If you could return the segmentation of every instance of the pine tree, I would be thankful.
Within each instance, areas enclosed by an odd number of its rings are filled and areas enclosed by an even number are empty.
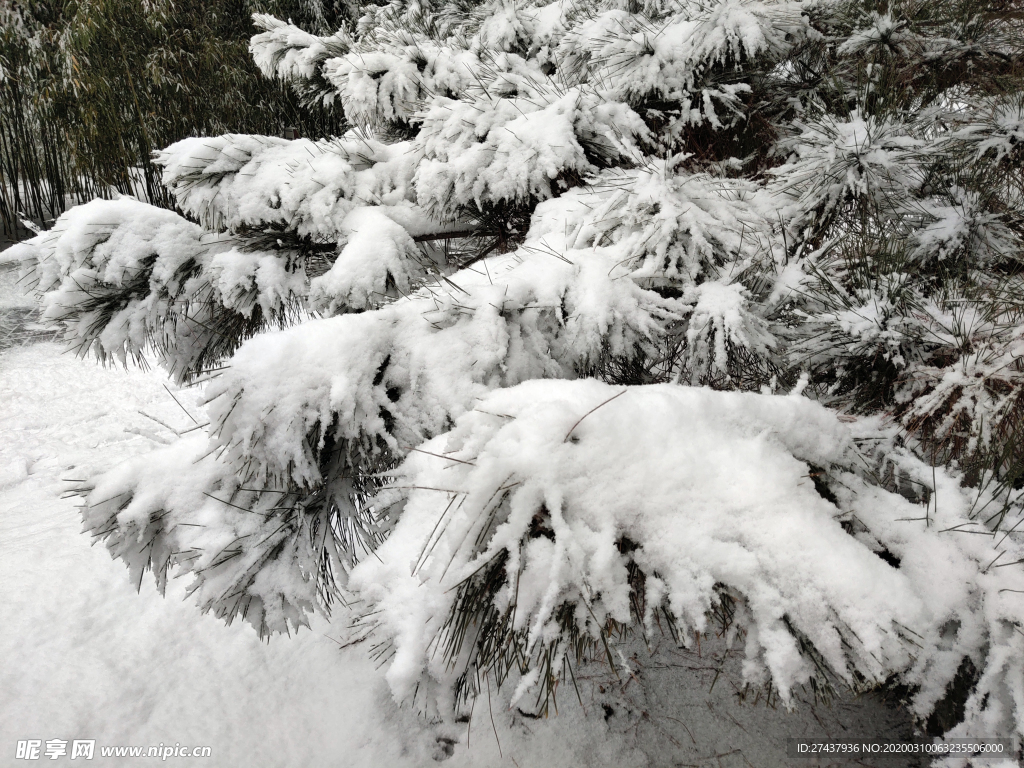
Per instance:
[[[335,608],[374,644],[395,694],[468,710],[487,678],[536,695],[540,710],[580,659],[603,655],[614,668],[616,637],[665,631],[684,644],[720,616],[730,639],[745,642],[747,681],[772,685],[786,701],[796,685],[837,681],[858,690],[898,682],[923,720],[958,683],[966,697],[961,736],[1024,736],[1024,445],[1024,290],[1020,270],[1024,229],[1024,7],[1017,1],[562,0],[549,4],[398,1],[365,8],[358,24],[323,37],[262,14],[250,49],[264,75],[288,81],[307,103],[333,107],[351,128],[342,136],[293,140],[235,134],[182,140],[154,156],[178,213],[124,198],[77,207],[19,250],[53,321],[77,351],[120,362],[153,354],[179,383],[203,384],[208,421],[173,445],[113,469],[82,486],[86,527],[138,577],[190,572],[201,609],[278,633]]]

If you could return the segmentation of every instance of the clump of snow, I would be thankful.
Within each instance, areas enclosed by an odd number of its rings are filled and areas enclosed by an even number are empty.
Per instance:
[[[205,362],[211,363],[238,344],[224,335],[221,326],[253,324],[250,333],[281,318],[296,298],[308,294],[308,280],[301,264],[288,264],[290,252],[247,248],[230,236],[212,235],[172,211],[153,208],[129,197],[115,200],[98,199],[65,212],[52,228],[8,250],[21,264],[21,285],[44,295],[42,318],[62,328],[69,347],[81,355],[92,351],[101,359],[141,359],[146,351],[155,350],[162,364],[180,380],[192,378]],[[254,318],[256,306],[263,312]]]
[[[837,55],[852,57],[867,57],[874,51],[880,49],[896,55],[910,55],[921,50],[928,43],[928,39],[916,34],[909,29],[906,21],[893,19],[890,13],[881,14],[873,11],[870,15],[870,25],[854,32],[837,49]]]
[[[417,198],[421,206],[451,217],[460,207],[500,202],[521,202],[547,199],[557,192],[556,179],[566,174],[584,175],[597,170],[586,152],[597,147],[610,156],[629,156],[629,147],[649,134],[640,117],[625,105],[609,105],[589,90],[571,89],[563,93],[527,93],[524,97],[455,101],[439,100],[423,115],[423,126],[417,140],[426,154],[416,173]]]
[[[710,5],[688,4],[687,12],[669,15],[657,20],[616,8],[597,14],[577,26],[562,39],[562,53],[570,62],[576,57],[587,57],[596,63],[594,79],[616,83],[615,97],[634,102],[654,95],[667,99],[677,99],[699,89],[700,79],[710,66],[770,52],[778,55],[806,37],[809,28],[800,3],[764,3],[739,0]],[[735,96],[727,88],[721,95]]]
[[[1020,148],[1024,142],[1024,105],[1008,100],[992,100],[981,105],[987,109],[988,114],[980,119],[976,118],[958,132],[957,138],[975,144],[978,158],[990,153],[1000,162],[1020,152]]]
[[[621,254],[621,263],[615,274],[627,274],[646,285],[694,285],[717,275],[724,264],[734,267],[747,264],[763,250],[771,251],[774,244],[770,227],[758,209],[744,198],[756,189],[742,180],[729,180],[702,173],[686,173],[678,167],[688,156],[679,156],[664,160],[654,160],[637,169],[605,171],[595,175],[587,187],[573,189],[555,199],[538,205],[533,216],[528,243],[557,249],[582,249],[599,245],[614,246]]]
[[[317,78],[324,61],[344,54],[352,46],[352,40],[343,29],[328,37],[319,37],[311,34],[290,23],[286,23],[268,14],[254,13],[253,22],[264,31],[254,36],[250,42],[250,51],[256,64],[265,76],[289,81],[302,79],[311,80]],[[334,102],[335,94],[332,88],[325,88],[319,95],[324,104]]]
[[[163,167],[163,182],[174,195],[179,206],[200,220],[206,227],[218,230],[278,224],[296,232],[301,237],[336,240],[344,230],[344,220],[354,207],[369,203],[406,209],[412,192],[408,189],[416,156],[405,143],[389,145],[364,137],[351,135],[344,138],[315,141],[300,139],[289,141],[272,137],[229,134],[223,136],[184,139],[159,152],[155,162]]]
[[[660,607],[668,608],[683,629],[706,630],[707,615],[726,592],[739,602],[736,625],[746,635],[746,682],[762,682],[768,672],[784,699],[817,672],[799,638],[808,639],[832,672],[852,686],[882,681],[896,669],[922,688],[915,701],[923,713],[942,695],[963,654],[982,654],[985,640],[1013,643],[994,616],[1011,617],[1024,607],[1011,591],[1024,586],[1021,574],[982,575],[989,546],[948,532],[970,524],[968,499],[955,478],[942,477],[943,510],[926,524],[916,506],[861,479],[852,434],[833,414],[801,397],[727,393],[668,385],[616,389],[594,381],[534,382],[492,393],[459,419],[454,430],[425,444],[398,469],[396,485],[411,489],[402,516],[387,542],[353,571],[349,586],[373,606],[376,634],[395,643],[388,679],[397,696],[409,697],[423,677],[446,680],[460,671],[431,650],[444,630],[459,585],[504,553],[505,580],[492,598],[496,611],[510,614],[511,630],[523,633],[528,665],[520,690],[535,682],[538,662],[557,670],[569,649],[555,619],[556,608],[574,606],[576,624],[596,639],[608,620],[631,624],[629,562],[647,575],[647,623]],[[817,491],[814,474],[826,473],[837,498],[833,504]],[[938,641],[952,620],[959,628],[946,643]],[[890,552],[905,560],[895,569],[880,554]]]
[[[696,297],[687,332],[690,358],[695,361],[697,370],[711,366],[723,372],[727,371],[728,354],[727,345],[763,354],[776,343],[765,322],[749,311],[745,287],[738,283],[706,282],[693,289]]]
[[[770,171],[777,181],[767,198],[797,237],[803,234],[808,222],[815,219],[829,221],[850,199],[860,197],[882,201],[886,196],[901,197],[908,189],[919,188],[923,180],[920,151],[923,140],[909,133],[913,129],[902,123],[884,118],[866,117],[855,112],[845,121],[827,115],[815,122],[793,121],[800,133],[781,143],[780,148],[791,153],[786,163]]]
[[[940,260],[951,259],[962,249],[968,249],[979,264],[998,260],[1008,253],[1012,253],[1017,244],[1016,236],[1008,229],[1001,216],[983,212],[979,195],[954,186],[949,192],[948,198],[923,200],[918,203],[926,222],[925,226],[915,232],[915,256],[923,260],[933,258]]]
[[[336,259],[328,271],[310,282],[310,300],[314,306],[321,305],[331,314],[345,306],[358,307],[371,306],[397,291],[401,294],[408,294],[427,277],[428,267],[409,233],[400,225],[382,213],[380,207],[360,207],[352,210],[342,221],[340,227],[343,239]]]

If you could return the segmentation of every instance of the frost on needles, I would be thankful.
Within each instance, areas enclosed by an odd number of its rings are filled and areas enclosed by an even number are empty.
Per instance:
[[[394,694],[465,712],[488,676],[540,711],[580,659],[602,657],[615,668],[617,637],[667,632],[678,644],[719,629],[745,649],[747,682],[772,685],[787,702],[796,685],[903,686],[922,720],[946,697],[959,670],[976,669],[958,736],[1024,736],[1024,284],[1020,272],[1024,226],[1024,32],[1019,1],[809,2],[560,0],[551,4],[402,2],[367,7],[356,25],[322,38],[261,14],[251,49],[262,72],[343,113],[349,132],[316,140],[234,135],[186,139],[156,154],[177,212],[122,198],[78,206],[16,251],[71,347],[106,360],[157,358],[179,383],[202,383],[208,420],[172,445],[115,468],[83,485],[85,527],[138,577],[189,573],[199,606],[229,620],[241,615],[265,634],[302,626],[311,611],[331,612],[379,649]]]

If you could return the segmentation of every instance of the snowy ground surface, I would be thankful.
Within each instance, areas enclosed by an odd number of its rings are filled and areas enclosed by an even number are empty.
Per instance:
[[[261,643],[247,625],[228,626],[195,610],[184,598],[185,584],[173,582],[162,600],[147,577],[138,593],[123,567],[83,535],[74,500],[60,499],[67,482],[157,446],[173,435],[159,421],[181,430],[191,422],[169,394],[158,371],[108,369],[74,358],[32,325],[33,302],[17,294],[14,271],[0,256],[0,693],[0,764],[31,764],[13,760],[18,739],[95,739],[98,746],[180,744],[211,746],[213,755],[203,764],[227,767],[420,766],[444,760],[446,766],[784,766],[786,737],[908,737],[907,717],[869,697],[825,705],[809,703],[793,714],[738,695],[739,660],[711,642],[689,653],[662,643],[654,657],[638,646],[634,680],[618,681],[600,664],[580,671],[581,708],[574,691],[562,692],[559,717],[535,721],[508,710],[497,692],[492,703],[478,702],[472,724],[433,724],[394,703],[362,648],[339,650],[336,628],[322,622],[296,636]],[[154,759],[101,759],[97,752],[93,765],[144,765]],[[184,391],[177,399],[193,409],[194,395]],[[197,763],[193,760],[168,758],[167,764]]]

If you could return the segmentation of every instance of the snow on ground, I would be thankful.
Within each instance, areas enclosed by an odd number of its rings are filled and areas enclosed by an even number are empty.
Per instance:
[[[155,447],[174,436],[162,423],[181,430],[192,423],[167,390],[160,372],[109,368],[65,354],[57,343],[9,334],[7,348],[0,347],[0,709],[0,764],[31,764],[13,760],[18,739],[95,739],[98,746],[179,744],[212,746],[211,767],[423,766],[444,758],[447,766],[484,766],[785,765],[786,736],[907,735],[907,718],[871,700],[804,707],[798,714],[735,699],[739,660],[706,648],[701,655],[667,648],[654,658],[641,655],[634,666],[645,687],[615,680],[604,667],[580,671],[581,709],[573,692],[562,692],[558,718],[531,721],[507,709],[497,692],[489,713],[481,702],[471,724],[438,725],[394,704],[381,677],[359,647],[342,651],[332,636],[340,632],[322,620],[297,636],[261,643],[247,624],[228,625],[198,613],[185,598],[185,583],[172,581],[163,600],[147,575],[137,593],[124,568],[83,534],[75,500],[61,498],[68,481]],[[0,262],[0,316],[15,317],[20,330],[30,321],[31,302],[14,294],[14,273]],[[154,759],[102,759],[98,753],[92,765],[143,765]],[[194,394],[178,391],[177,399],[195,414]],[[195,764],[195,760],[168,758],[167,764]]]

